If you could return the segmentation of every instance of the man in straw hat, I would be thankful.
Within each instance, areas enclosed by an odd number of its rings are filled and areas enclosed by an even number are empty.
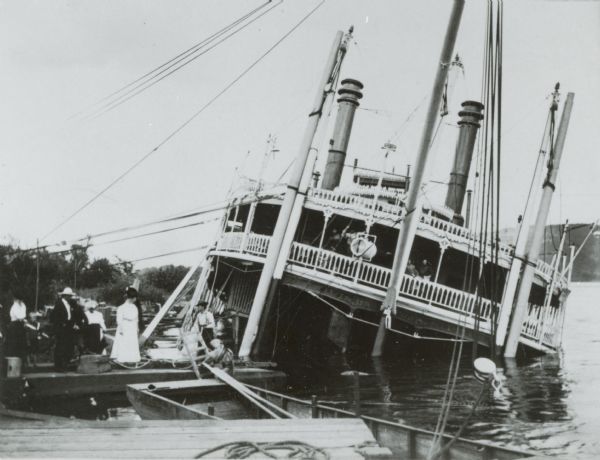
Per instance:
[[[75,334],[84,324],[84,316],[80,306],[74,299],[75,294],[71,288],[66,287],[60,293],[50,317],[54,330],[56,342],[54,356],[54,361],[56,370],[65,371],[73,355],[75,343]]]

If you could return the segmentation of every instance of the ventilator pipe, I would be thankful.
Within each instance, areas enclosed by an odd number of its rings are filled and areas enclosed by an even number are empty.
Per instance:
[[[454,219],[459,219],[461,224],[463,220],[461,214],[473,153],[478,128],[480,127],[480,122],[483,118],[482,111],[484,107],[481,103],[474,101],[466,101],[462,103],[463,110],[459,112],[460,120],[458,124],[460,127],[459,135],[456,146],[453,168],[450,177],[445,205],[454,211],[457,217]]]
[[[341,83],[341,87],[338,92],[340,96],[338,100],[339,106],[334,129],[333,136],[330,142],[331,146],[329,150],[321,187],[323,189],[332,190],[339,185],[343,171],[347,149],[351,132],[356,109],[359,105],[359,101],[363,96],[362,92],[363,84],[357,80],[351,79],[344,79]]]

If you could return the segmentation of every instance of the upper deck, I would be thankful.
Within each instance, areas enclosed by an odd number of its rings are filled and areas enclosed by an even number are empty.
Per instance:
[[[308,190],[304,207],[324,214],[337,215],[364,222],[369,225],[375,224],[395,229],[399,227],[405,211],[404,204],[405,194],[399,190],[355,185],[345,191],[337,189],[333,191],[314,188]],[[476,258],[484,248],[486,261],[493,260],[497,254],[498,265],[506,269],[510,268],[514,254],[514,245],[500,241],[495,246],[491,238],[483,238],[476,232],[437,216],[445,210],[425,208],[421,213],[416,235],[433,241],[447,248],[453,248]],[[551,265],[540,259],[536,263],[536,276],[539,282],[546,284],[552,281],[553,276],[556,276],[555,283],[560,289],[566,288],[568,283],[566,277],[555,273]],[[272,197],[267,202],[280,204],[283,188],[277,188],[263,194]],[[377,199],[373,198],[377,193]]]

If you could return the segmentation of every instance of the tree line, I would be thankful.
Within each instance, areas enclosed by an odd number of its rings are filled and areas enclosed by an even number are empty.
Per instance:
[[[50,252],[45,249],[31,251],[21,250],[15,244],[0,245],[0,304],[10,305],[15,297],[21,298],[30,309],[36,307],[36,290],[37,292],[37,306],[49,305],[55,302],[57,294],[66,286],[73,288],[80,296],[93,298],[98,301],[103,301],[110,305],[118,305],[122,303],[125,290],[136,278],[140,280],[140,300],[163,303],[188,271],[188,267],[177,265],[167,265],[136,270],[131,262],[120,261],[114,264],[106,258],[91,258],[86,247],[81,245],[72,245],[68,251]]]

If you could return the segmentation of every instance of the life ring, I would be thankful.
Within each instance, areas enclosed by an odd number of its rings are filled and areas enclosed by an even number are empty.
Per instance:
[[[377,252],[377,248],[374,242],[370,240],[363,236],[359,235],[352,240],[350,247],[352,253],[354,257],[370,260],[375,256]]]

